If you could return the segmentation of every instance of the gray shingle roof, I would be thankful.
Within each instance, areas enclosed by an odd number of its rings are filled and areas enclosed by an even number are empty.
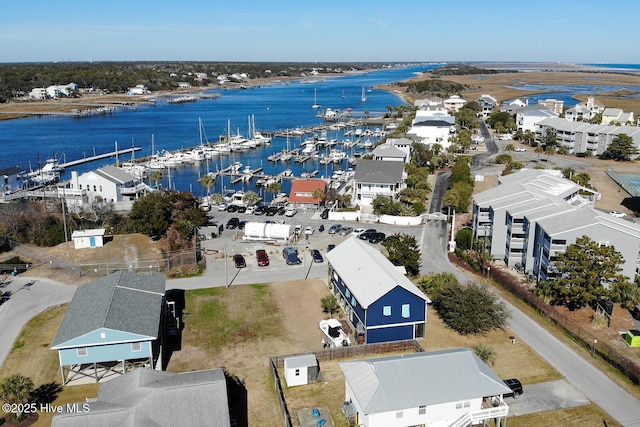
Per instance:
[[[140,274],[124,271],[118,271],[95,281],[81,286],[77,289],[55,337],[52,345],[53,349],[64,347],[65,342],[102,328],[105,328],[147,336],[156,337],[158,332],[162,302],[164,296],[166,276],[161,273],[153,272]]]
[[[181,373],[177,374],[144,368],[140,368],[109,381],[101,385],[97,401],[88,403],[90,410],[70,413],[66,411],[53,417],[52,427],[79,427],[90,426],[94,427],[173,426],[196,426],[229,427],[230,421],[226,383],[223,369],[217,369]]]
[[[345,378],[363,408],[365,414],[377,413],[446,403],[498,395],[510,392],[510,390],[495,373],[468,348],[453,349],[339,363]]]
[[[403,162],[392,161],[370,160],[360,159],[357,163],[354,177],[354,181],[358,183],[394,184],[401,183],[404,170],[404,166]]]

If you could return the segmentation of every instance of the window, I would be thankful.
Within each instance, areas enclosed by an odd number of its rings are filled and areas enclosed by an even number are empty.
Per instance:
[[[424,406],[419,406],[419,415],[425,415],[426,413],[426,406],[422,405]]]
[[[96,192],[97,191],[97,187],[95,184],[93,187],[93,191]]]
[[[300,374],[300,369],[295,369],[295,376],[299,376]]]
[[[80,356],[87,356],[88,352],[86,347],[80,347],[78,348],[77,349],[77,355]]]
[[[351,306],[355,306],[356,304],[355,296],[354,298],[352,295],[351,300]]]
[[[403,418],[403,411],[396,411],[396,419],[399,419]]]
[[[131,343],[131,351],[134,352],[138,352],[142,350],[141,343],[139,342],[133,342],[135,343]]]
[[[345,295],[348,299],[351,295],[349,289],[347,289],[349,288],[345,289]]]
[[[405,318],[409,318],[410,316],[410,304],[403,304],[402,307],[402,317]]]
[[[391,316],[391,306],[384,306],[383,309],[383,315],[386,316]]]

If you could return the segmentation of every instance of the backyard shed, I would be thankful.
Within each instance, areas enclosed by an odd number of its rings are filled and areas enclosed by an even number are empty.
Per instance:
[[[74,243],[75,249],[87,248],[92,247],[102,247],[104,244],[104,239],[105,229],[100,229],[77,230],[73,232],[71,237]]]
[[[290,356],[284,358],[284,374],[287,385],[289,387],[304,385],[317,381],[319,370],[319,364],[314,354],[305,354],[303,355]]]

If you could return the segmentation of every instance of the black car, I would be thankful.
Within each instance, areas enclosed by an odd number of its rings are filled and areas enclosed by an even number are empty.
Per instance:
[[[227,212],[232,212],[232,213],[237,211],[238,207],[239,206],[231,204],[227,206],[226,209]]]
[[[323,257],[320,252],[320,251],[316,249],[312,249],[311,252],[312,257],[314,262],[319,263],[323,262],[324,261]]]
[[[386,236],[385,233],[380,232],[376,232],[371,235],[368,240],[370,243],[375,244],[379,243],[385,240]]]
[[[278,206],[277,213],[279,215],[284,215],[286,211],[286,207],[282,206],[280,206],[279,208]]]
[[[297,251],[294,247],[288,246],[284,248],[283,249],[283,258],[284,258],[287,265],[291,265],[300,264],[302,263],[298,256],[298,252]]]
[[[276,207],[268,207],[265,212],[265,215],[268,216],[274,216],[277,214],[278,208]]]
[[[322,219],[328,219],[328,214],[329,216],[330,209],[324,209],[320,216],[321,216]]]
[[[226,225],[226,228],[229,229],[234,229],[240,226],[240,221],[238,217],[231,217],[233,218],[229,219]]]
[[[244,229],[247,222],[248,221],[243,220],[238,223],[238,227],[241,231],[242,230]]]
[[[523,387],[521,382],[517,379],[508,379],[502,381],[511,389],[511,393],[506,393],[502,396],[507,397],[512,397],[516,400],[523,392]]]
[[[236,210],[239,213],[245,213],[246,211],[246,206],[238,206]]]
[[[266,209],[266,207],[262,205],[259,205],[255,207],[254,211],[254,215],[262,215],[265,213]]]
[[[364,240],[368,240],[372,237],[371,236],[377,233],[377,230],[373,229],[367,229],[358,236],[359,239]]]

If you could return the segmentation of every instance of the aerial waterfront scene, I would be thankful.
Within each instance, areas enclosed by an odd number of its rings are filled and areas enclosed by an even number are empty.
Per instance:
[[[142,1],[95,5],[75,1],[6,3],[0,18],[0,305],[0,426],[140,426],[433,427],[565,425],[570,426],[640,426],[640,59],[636,56],[640,5],[630,1],[496,2],[324,2],[320,4],[252,1],[237,4],[197,1],[185,5]]]

